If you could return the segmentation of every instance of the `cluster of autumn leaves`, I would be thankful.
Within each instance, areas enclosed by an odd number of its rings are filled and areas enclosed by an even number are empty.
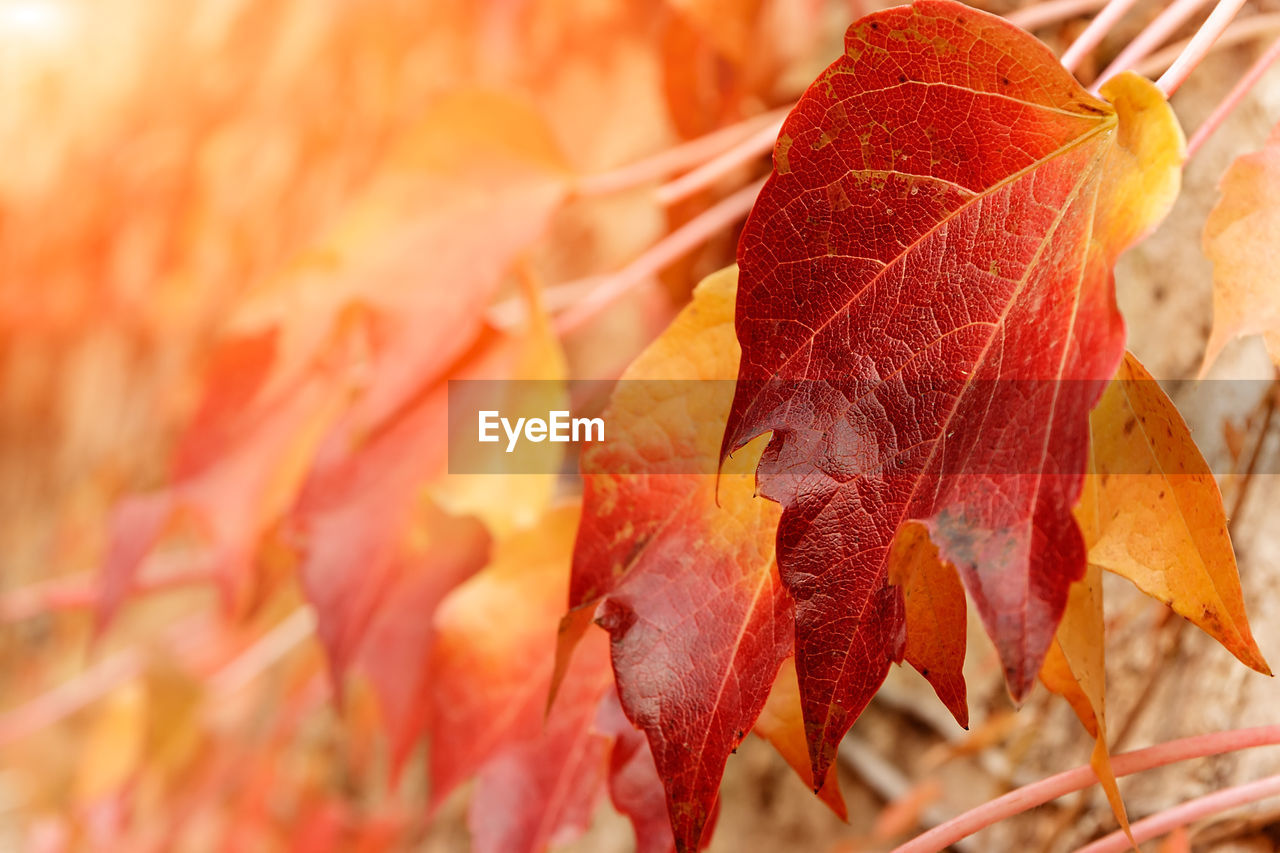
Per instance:
[[[1183,138],[1161,93],[1135,74],[1111,79],[1093,101],[1029,35],[954,3],[922,2],[865,17],[849,29],[846,52],[808,90],[781,130],[771,179],[759,196],[739,243],[740,266],[704,281],[689,308],[625,375],[629,380],[737,378],[733,399],[660,399],[619,390],[606,417],[616,428],[610,445],[584,454],[585,498],[565,634],[576,635],[592,615],[609,633],[622,708],[649,735],[681,849],[696,848],[728,755],[757,719],[776,671],[794,654],[806,750],[796,769],[819,788],[826,784],[837,746],[895,662],[907,661],[926,677],[962,726],[968,720],[963,681],[966,588],[1001,657],[1011,693],[1021,699],[1037,678],[1068,700],[1097,742],[1093,763],[1120,822],[1126,818],[1107,756],[1101,570],[1117,572],[1210,633],[1247,665],[1270,673],[1249,632],[1218,486],[1172,403],[1124,347],[1110,270],[1118,253],[1159,223],[1177,195]],[[714,447],[723,424],[721,483],[608,473],[641,469],[659,433],[677,456]],[[991,140],[1004,137],[1007,148],[992,157]]]
[[[767,739],[838,815],[845,811],[832,763],[836,747],[895,661],[915,666],[962,725],[968,721],[963,667],[967,588],[1020,697],[1038,680],[1067,699],[1097,743],[1093,762],[1121,821],[1124,812],[1107,762],[1100,572],[1115,571],[1205,630],[1250,667],[1268,671],[1248,629],[1219,489],[1174,406],[1124,346],[1109,273],[1116,254],[1156,224],[1176,195],[1182,136],[1161,96],[1138,78],[1119,78],[1095,101],[1028,35],[956,3],[926,2],[864,18],[849,33],[845,53],[808,91],[782,131],[774,171],[745,230],[736,265],[704,278],[685,307],[627,368],[605,412],[607,441],[583,451],[581,487],[552,475],[447,472],[448,381],[530,378],[551,409],[575,363],[550,312],[565,294],[544,288],[527,256],[549,231],[571,231],[577,164],[526,97],[469,89],[436,98],[307,251],[242,298],[218,335],[166,487],[123,499],[113,507],[97,612],[103,626],[122,615],[178,540],[192,576],[215,581],[223,611],[246,623],[277,606],[295,576],[328,670],[291,671],[280,717],[258,740],[269,763],[308,711],[333,693],[362,730],[368,708],[390,741],[385,770],[397,778],[425,752],[431,814],[472,780],[468,823],[476,851],[538,851],[582,832],[603,796],[634,823],[639,850],[695,850],[709,841],[727,757],[751,731]],[[685,136],[714,128],[722,112],[764,95],[767,73],[752,59],[767,4],[686,3],[665,33],[671,113]],[[1212,357],[1231,336],[1280,329],[1262,245],[1277,229],[1266,189],[1275,181],[1280,141],[1233,166],[1206,235],[1218,277]],[[1003,513],[988,502],[1000,475],[955,487],[916,456],[908,469],[847,465],[855,450],[896,458],[945,435],[952,453],[998,453],[983,440],[993,423],[1016,422],[1020,472],[1061,463],[1052,495],[1019,487]],[[308,829],[318,839],[390,846],[415,824],[400,813],[363,820],[308,790]],[[893,410],[893,378],[909,368],[913,384],[983,375],[990,398],[944,400],[962,415]],[[192,763],[190,744],[156,746],[169,782],[193,788],[233,778],[232,764],[254,759],[252,743]],[[498,56],[511,46],[497,14],[457,7],[451,24]],[[135,838],[123,813],[139,745],[116,760],[109,839]],[[998,400],[1004,379],[1081,389],[1066,403]],[[657,3],[578,22],[586,35],[676,14]],[[719,476],[644,472],[670,458],[722,459]],[[156,689],[192,729],[195,699]],[[271,788],[278,771],[262,767],[237,808]],[[557,21],[557,3],[542,3],[530,19]],[[646,203],[632,205],[629,222],[653,219]],[[113,694],[127,718],[136,695]],[[553,65],[533,44],[520,57]],[[239,683],[236,658],[219,682]]]

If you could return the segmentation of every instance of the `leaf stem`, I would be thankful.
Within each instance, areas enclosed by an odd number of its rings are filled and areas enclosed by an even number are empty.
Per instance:
[[[1132,824],[1134,840],[1139,843],[1161,835],[1200,819],[1218,814],[1229,809],[1248,804],[1268,797],[1280,795],[1280,775],[1274,775],[1194,799]],[[1120,853],[1130,847],[1128,839],[1121,832],[1116,832],[1079,849],[1076,853]]]
[[[1108,0],[1108,2],[1080,35],[1068,48],[1061,57],[1061,64],[1067,71],[1074,71],[1087,54],[1092,51],[1113,28],[1118,21],[1134,6],[1137,0]]]
[[[1097,781],[1093,769],[1086,764],[1019,788],[960,815],[896,848],[892,853],[937,853],[958,840],[1005,819],[1069,793],[1084,789]],[[1280,724],[1208,734],[1179,739],[1143,749],[1113,756],[1112,764],[1115,775],[1121,777],[1177,762],[1255,747],[1280,744]]]
[[[1030,31],[1046,25],[1059,22],[1083,14],[1094,11],[1106,5],[1107,0],[1048,0],[1048,2],[1037,3],[1011,12],[1004,16],[1007,21],[1023,29]]]
[[[1251,16],[1233,23],[1213,45],[1213,51],[1246,41],[1259,35],[1280,31],[1280,13],[1266,13]],[[1144,76],[1151,77],[1170,66],[1189,44],[1191,40],[1183,40],[1163,49],[1140,62],[1134,70]]]
[[[315,613],[310,607],[302,606],[278,623],[245,651],[211,677],[210,686],[216,695],[227,695],[238,691],[308,638],[314,635],[316,624]]]
[[[621,167],[581,178],[575,189],[580,196],[598,196],[633,188],[703,164],[742,143],[744,138],[763,126],[778,126],[795,104],[788,105],[750,118]],[[1095,10],[1107,4],[1108,0],[1048,0],[1009,13],[1004,19],[1028,31]],[[667,192],[679,192],[677,186]]]
[[[71,715],[124,684],[142,675],[147,669],[148,661],[142,649],[131,646],[102,659],[87,669],[39,696],[0,715],[0,746],[28,736]],[[174,625],[157,640],[181,659],[203,654],[214,635],[215,623],[203,616]]]
[[[663,238],[622,269],[612,274],[582,281],[567,283],[556,288],[575,292],[590,288],[584,297],[555,319],[555,330],[562,336],[575,330],[606,306],[708,239],[722,229],[742,218],[749,212],[764,182],[760,180],[735,192]],[[548,293],[548,305],[552,301]]]
[[[102,660],[93,666],[53,689],[11,710],[0,716],[0,745],[15,742],[67,717],[123,684],[141,675],[145,668],[145,659],[138,649],[126,649]]]
[[[1259,58],[1236,84],[1223,100],[1196,130],[1187,144],[1187,157],[1192,156],[1222,123],[1226,118],[1243,99],[1274,62],[1280,59],[1280,39],[1277,39]]]
[[[0,598],[0,623],[18,622],[56,611],[96,608],[101,602],[101,582],[98,574],[85,574],[70,577],[58,578],[17,589]],[[151,574],[138,579],[130,590],[134,594],[149,594],[191,586],[216,583],[217,577],[202,569],[196,570],[183,568]]]
[[[1205,21],[1173,63],[1156,82],[1156,86],[1169,98],[1185,81],[1190,74],[1211,50],[1214,44],[1224,33],[1247,0],[1219,0]]]
[[[687,197],[711,185],[737,168],[759,157],[772,149],[783,124],[785,115],[777,118],[738,144],[690,172],[659,187],[655,192],[655,198],[660,205],[667,206]]]
[[[1097,89],[1111,77],[1125,70],[1129,70],[1163,43],[1193,14],[1207,4],[1210,0],[1174,0],[1133,39],[1098,76],[1090,90],[1096,93]]]
[[[582,177],[576,185],[577,195],[589,197],[608,194],[636,187],[700,165],[741,143],[744,137],[752,136],[760,127],[779,124],[794,105],[788,105],[767,113],[757,115],[731,126],[717,130],[698,138],[662,151],[652,156],[612,170]]]
[[[1264,413],[1262,422],[1248,462],[1233,503],[1228,519],[1228,534],[1235,534],[1235,525],[1242,512],[1264,446],[1269,436],[1278,403],[1280,403],[1280,369],[1277,369],[1277,375],[1268,388],[1267,395],[1264,402]]]

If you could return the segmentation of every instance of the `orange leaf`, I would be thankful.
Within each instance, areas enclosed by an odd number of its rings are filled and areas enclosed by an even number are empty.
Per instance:
[[[1235,160],[1219,182],[1220,198],[1207,219],[1203,235],[1203,249],[1214,265],[1213,326],[1205,355],[1202,373],[1213,363],[1227,342],[1239,336],[1263,334],[1273,359],[1280,365],[1280,203],[1280,125],[1276,125],[1262,150],[1243,155]]]
[[[436,640],[431,650],[430,739],[431,803],[436,807],[452,789],[510,746],[537,738],[542,730],[556,641],[556,624],[562,608],[579,508],[575,505],[554,509],[532,529],[514,534],[498,543],[491,565],[453,591],[435,612]],[[560,697],[551,713],[568,699]]]
[[[555,474],[515,474],[497,470],[469,475],[444,473],[449,410],[448,382],[429,383],[418,402],[366,443],[342,452],[335,449],[318,462],[292,513],[292,531],[305,546],[301,574],[308,597],[317,608],[318,629],[335,675],[339,677],[358,654],[362,670],[371,677],[392,732],[396,763],[402,760],[421,731],[428,683],[424,674],[430,648],[429,615],[444,594],[483,565],[488,533],[475,518],[441,520],[437,504],[454,516],[474,514],[498,536],[536,521],[554,496]],[[512,378],[543,381],[473,383],[503,394],[502,404],[518,407],[541,403],[546,413],[564,393],[562,359],[543,315],[535,310],[529,332],[485,333],[468,359],[454,367],[451,377],[460,380]]]
[[[1089,550],[1088,561],[1131,580],[1143,592],[1170,605],[1173,610],[1206,631],[1246,665],[1270,675],[1249,627],[1219,488],[1179,413],[1160,387],[1133,356],[1127,353],[1119,371],[1090,418],[1096,476],[1089,477],[1081,500],[1094,502],[1094,511],[1077,515]]]
[[[355,661],[355,668],[370,680],[392,743],[393,770],[397,772],[428,724],[427,713],[433,681],[427,667],[434,638],[429,617],[448,593],[485,566],[491,545],[488,531],[475,519],[453,517],[429,507],[421,513],[419,541],[398,554],[389,565],[389,583],[372,610]]]
[[[565,680],[559,696],[545,724],[533,736],[503,747],[479,772],[468,813],[474,853],[537,853],[570,841],[587,828],[605,781],[612,737],[592,725],[610,680],[605,637],[597,630],[587,640]],[[552,637],[552,619],[546,623],[545,637]],[[544,679],[538,683],[544,691],[549,683]]]
[[[1050,690],[1066,698],[1083,725],[1095,739],[1091,763],[1117,819],[1127,835],[1130,831],[1126,812],[1111,765],[1107,742],[1105,703],[1105,669],[1102,574],[1098,566],[1090,563],[1083,578],[1072,585],[1069,591],[1067,607],[1040,673],[1041,680]]]
[[[716,801],[726,759],[756,722],[782,660],[792,651],[792,606],[778,579],[773,555],[778,506],[755,495],[754,469],[764,442],[758,441],[715,475],[714,461],[730,403],[739,354],[732,327],[737,271],[731,267],[707,277],[696,289],[693,301],[624,374],[603,417],[611,431],[584,452],[582,463],[585,485],[583,519],[575,548],[569,605],[576,609],[563,623],[563,644],[571,644],[598,604],[599,622],[612,634],[611,650],[621,704],[631,720],[645,731],[666,790],[678,850],[696,850]]]
[[[754,727],[755,733],[770,742],[810,789],[814,787],[800,702],[798,682],[793,658],[788,658],[780,668],[766,703]],[[829,773],[817,795],[843,820],[848,820],[847,808],[839,785],[838,774]]]
[[[902,588],[905,609],[906,639],[904,657],[934,688],[938,696],[962,727],[968,728],[968,712],[963,668],[966,644],[966,605],[964,589],[954,568],[941,560],[923,525],[912,523],[904,526],[895,538],[889,560],[889,581]]]

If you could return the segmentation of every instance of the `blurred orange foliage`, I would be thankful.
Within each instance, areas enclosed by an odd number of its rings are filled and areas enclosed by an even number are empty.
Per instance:
[[[627,165],[790,102],[839,39],[838,3],[769,0],[370,0],[358,3],[217,0],[165,5],[139,0],[0,0],[0,472],[0,531],[7,558],[0,579],[0,757],[1,840],[34,849],[122,848],[391,849],[422,839],[430,826],[420,739],[430,722],[434,606],[456,614],[490,556],[539,526],[562,481],[499,480],[482,487],[444,472],[445,386],[454,377],[614,377],[670,318],[699,276],[732,258],[732,234],[716,237],[630,289],[573,332],[553,336],[548,318],[718,200],[720,184],[667,206],[652,191],[671,169],[627,180]],[[546,761],[529,721],[480,776],[493,792]],[[599,691],[557,705],[606,751],[619,730],[592,722]],[[566,805],[564,821],[523,839],[531,850],[579,830],[585,817]],[[654,785],[648,752],[629,745],[625,773]],[[625,177],[614,191],[578,192],[581,179],[615,170]],[[483,825],[476,844],[508,850],[501,826]],[[653,799],[619,788],[614,797],[625,811]],[[544,629],[552,639],[563,591],[554,591]],[[450,628],[464,646],[484,622]],[[743,138],[733,129],[703,159]],[[739,172],[762,174],[763,157]]]

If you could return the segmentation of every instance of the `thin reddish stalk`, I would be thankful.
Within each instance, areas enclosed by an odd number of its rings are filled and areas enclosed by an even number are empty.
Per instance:
[[[661,186],[655,192],[655,199],[664,206],[674,203],[710,186],[734,170],[771,150],[781,129],[785,115],[773,121],[732,148],[684,175]]]
[[[1055,23],[1097,10],[1105,5],[1108,0],[1048,0],[1013,11],[1004,16],[1006,20],[1021,28],[1030,31],[1046,25]]]
[[[1070,793],[1081,790],[1097,782],[1093,769],[1087,764],[1022,787],[962,814],[896,848],[892,853],[937,853],[955,842],[1002,820]],[[1115,776],[1121,777],[1177,762],[1267,745],[1280,745],[1280,725],[1275,725],[1188,737],[1111,757]]]
[[[1267,13],[1252,16],[1233,23],[1213,45],[1212,49],[1217,50],[1247,41],[1260,35],[1280,31],[1280,13]],[[1135,70],[1144,76],[1152,77],[1161,71],[1170,67],[1175,60],[1190,44],[1190,40],[1184,40],[1162,50],[1142,61]]]
[[[1271,45],[1236,84],[1223,100],[1198,128],[1187,144],[1187,154],[1188,158],[1196,152],[1244,98],[1274,62],[1280,59],[1280,38]]]
[[[576,187],[578,194],[585,196],[602,195],[636,187],[704,164],[741,142],[743,138],[762,125],[778,125],[795,104],[792,104],[751,118],[666,150],[652,156],[615,169],[581,178]],[[1109,0],[1047,0],[1012,12],[1004,17],[1012,24],[1028,30],[1059,22],[1103,7]]]
[[[652,156],[613,170],[581,178],[576,185],[577,194],[584,196],[603,195],[636,187],[700,165],[740,143],[746,137],[752,135],[762,126],[778,124],[792,107],[787,106],[746,120],[660,152]]]
[[[63,719],[143,674],[147,666],[147,659],[140,648],[128,648],[105,658],[49,691],[0,715],[0,745],[7,744],[34,733]],[[203,653],[213,634],[214,622],[202,618],[197,621],[172,626],[158,641],[175,651],[179,658],[191,658]]]
[[[555,329],[560,336],[570,333],[592,317],[600,310],[708,239],[719,231],[745,216],[751,208],[764,182],[757,181],[725,198],[689,222],[669,234],[621,270],[596,280],[587,295],[555,319]],[[581,281],[560,286],[566,289],[576,290],[583,287]]]
[[[1132,829],[1135,842],[1139,843],[1160,836],[1198,820],[1215,815],[1236,807],[1249,804],[1273,796],[1280,796],[1280,774],[1220,791],[1186,802],[1133,824]],[[1119,853],[1130,848],[1130,843],[1123,833],[1116,832],[1079,849],[1076,853]]]
[[[1107,4],[1062,55],[1061,64],[1069,71],[1074,71],[1087,54],[1093,50],[1135,4],[1137,0],[1110,0]]]
[[[22,739],[68,716],[109,693],[117,687],[139,676],[145,668],[145,659],[137,649],[128,649],[105,659],[66,682],[26,703],[15,708],[0,716],[0,746]]]
[[[211,692],[222,695],[233,693],[241,689],[307,639],[313,636],[316,624],[315,612],[309,607],[301,607],[277,624],[240,655],[217,672],[210,680]]]
[[[1218,0],[1217,4],[1204,23],[1170,67],[1156,82],[1157,87],[1168,98],[1178,89],[1198,64],[1203,60],[1226,30],[1235,16],[1247,0]]]
[[[96,573],[51,580],[12,591],[0,599],[0,623],[15,622],[37,617],[50,612],[94,608],[101,600],[101,579]],[[216,577],[203,570],[182,569],[148,575],[138,579],[131,591],[135,594],[148,594],[190,586],[216,583]]]
[[[1092,90],[1096,92],[1097,88],[1108,79],[1118,73],[1130,69],[1162,44],[1187,20],[1197,11],[1207,4],[1210,0],[1175,0],[1155,18],[1131,41],[1099,75]]]

